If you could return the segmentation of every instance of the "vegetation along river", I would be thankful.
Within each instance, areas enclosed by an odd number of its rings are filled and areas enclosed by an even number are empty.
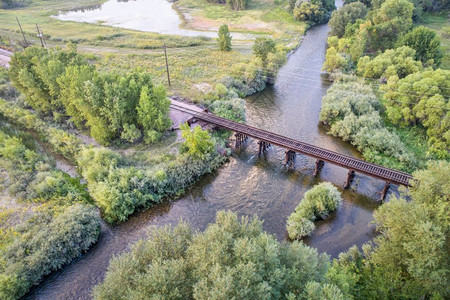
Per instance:
[[[60,271],[47,278],[43,283],[30,292],[27,298],[34,299],[89,299],[92,288],[102,281],[111,257],[125,251],[136,241],[145,237],[147,232],[154,226],[177,223],[180,217],[189,222],[196,228],[202,230],[215,219],[216,212],[220,210],[231,210],[241,215],[257,215],[264,220],[264,228],[280,240],[287,239],[285,227],[287,217],[292,213],[306,191],[319,182],[328,181],[342,187],[348,171],[339,167],[326,164],[318,177],[313,179],[314,159],[298,156],[296,161],[295,170],[287,170],[283,165],[285,150],[271,147],[265,157],[258,157],[256,141],[250,140],[244,149],[234,152],[229,162],[217,172],[205,177],[193,187],[180,199],[136,214],[123,224],[115,226],[103,225],[99,242],[87,253]],[[249,124],[345,154],[358,157],[357,151],[348,144],[326,134],[327,130],[319,124],[319,115],[322,98],[330,84],[329,78],[320,71],[324,58],[328,26],[322,25],[309,30],[299,49],[291,55],[287,63],[280,71],[275,84],[264,91],[247,99],[247,120]],[[354,244],[361,245],[372,238],[374,233],[370,225],[373,210],[378,206],[378,191],[382,190],[384,182],[357,174],[351,189],[343,192],[344,204],[325,221],[318,222],[316,231],[304,242],[334,257]]]

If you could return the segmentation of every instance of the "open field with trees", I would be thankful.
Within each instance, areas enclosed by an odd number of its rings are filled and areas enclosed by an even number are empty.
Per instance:
[[[350,143],[369,161],[415,174],[411,187],[378,208],[374,214],[377,236],[360,249],[353,247],[332,261],[328,255],[304,244],[301,239],[314,233],[315,221],[329,217],[343,202],[340,190],[330,183],[321,183],[307,191],[290,217],[281,221],[292,241],[280,242],[264,231],[258,216],[238,218],[235,213],[221,211],[204,232],[197,232],[186,222],[153,230],[127,252],[113,258],[103,281],[91,294],[96,299],[162,298],[193,299],[445,299],[449,297],[449,239],[450,109],[449,30],[442,25],[448,23],[448,4],[444,1],[377,0],[360,2],[350,0],[337,12],[331,0],[294,1],[290,0],[179,0],[173,5],[183,19],[183,28],[218,32],[219,38],[164,35],[95,24],[62,21],[51,17],[63,11],[103,4],[102,0],[59,1],[27,0],[7,0],[0,11],[0,46],[15,52],[11,59],[9,70],[0,68],[0,299],[19,299],[52,272],[62,268],[90,249],[99,239],[101,225],[125,222],[135,213],[179,197],[203,176],[216,170],[226,162],[230,153],[229,132],[210,130],[186,123],[174,125],[169,115],[170,95],[186,99],[220,116],[245,123],[245,97],[263,90],[275,79],[289,52],[296,48],[308,27],[329,22],[331,28],[324,70],[332,74],[333,83],[322,100],[320,121],[328,127],[330,134]],[[43,29],[47,47],[40,47],[35,35],[35,23]],[[172,85],[168,85],[163,45],[168,53]],[[15,17],[20,19],[30,45],[24,45]],[[244,33],[248,38],[236,39],[230,33]]]

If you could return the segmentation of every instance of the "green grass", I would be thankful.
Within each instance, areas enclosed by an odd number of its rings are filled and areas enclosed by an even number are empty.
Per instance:
[[[444,53],[445,55],[441,63],[441,69],[450,69],[450,37],[444,34],[444,27],[450,27],[450,10],[445,10],[435,14],[427,13],[423,14],[421,20],[417,25],[422,25],[430,28],[435,30],[441,38],[442,45],[444,49]]]
[[[77,43],[79,52],[94,55],[99,66],[106,70],[129,70],[140,67],[152,73],[156,81],[167,86],[165,63],[161,47],[165,42],[169,48],[168,51],[172,85],[169,89],[169,93],[191,98],[195,101],[202,101],[205,95],[196,88],[195,84],[208,83],[213,87],[223,76],[236,74],[236,68],[248,63],[251,58],[253,41],[233,41],[233,51],[226,53],[217,51],[216,39],[167,35],[123,29],[104,25],[61,21],[51,17],[61,11],[100,4],[106,0],[81,0],[76,2],[67,0],[34,0],[30,6],[9,10],[0,9],[0,42],[12,48],[22,39],[15,17],[19,17],[27,36],[35,45],[39,45],[39,41],[36,37],[35,24],[40,24],[50,46],[63,45],[69,41]],[[244,11],[233,11],[228,6],[209,3],[205,0],[179,0],[175,6],[180,13],[188,15],[193,18],[186,18],[184,26],[207,30],[216,30],[222,23],[228,23],[232,30],[250,34],[271,34],[277,41],[288,49],[295,47],[306,28],[306,24],[295,21],[287,9],[287,0],[277,5],[271,0],[252,0],[249,9]]]

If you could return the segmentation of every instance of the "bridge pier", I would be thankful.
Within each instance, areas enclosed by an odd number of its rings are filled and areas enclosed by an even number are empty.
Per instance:
[[[344,189],[348,189],[350,186],[355,176],[355,171],[351,170],[349,170],[347,177],[346,184],[345,182]]]
[[[315,170],[313,176],[314,177],[316,177],[323,167],[324,165],[324,161],[317,159],[319,160],[316,160],[315,166]]]
[[[287,165],[289,167],[293,167],[295,164],[296,154],[297,153],[291,150],[287,150],[289,151],[285,151],[285,165]]]
[[[236,140],[235,147],[237,149],[241,148],[242,145],[248,140],[248,136],[245,135],[240,133],[236,133],[235,136]]]
[[[260,156],[270,147],[270,143],[264,141],[260,141],[258,142],[259,148],[258,155]]]
[[[385,199],[385,198],[390,186],[390,182],[386,182],[382,192],[381,191],[381,196],[380,201],[382,201],[382,203]]]

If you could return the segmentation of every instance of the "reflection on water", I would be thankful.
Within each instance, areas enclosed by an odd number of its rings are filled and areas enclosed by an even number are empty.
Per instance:
[[[129,29],[166,34],[170,34],[188,36],[196,36],[217,37],[217,31],[199,31],[184,29],[180,28],[182,21],[176,11],[172,8],[172,4],[166,0],[135,0],[129,1],[125,0],[107,0],[104,4],[100,5],[86,7],[71,11],[61,13],[55,18],[65,21],[71,21],[91,23],[96,23]],[[236,39],[252,39],[251,35],[236,33],[230,33]]]
[[[295,170],[288,170],[283,166],[284,149],[272,148],[262,157],[258,157],[256,141],[250,140],[243,149],[234,152],[228,164],[213,174],[206,176],[179,200],[163,204],[134,215],[126,223],[116,226],[103,225],[101,237],[99,243],[81,258],[49,278],[27,296],[32,299],[89,299],[93,286],[101,282],[111,257],[127,250],[131,244],[146,236],[147,232],[156,226],[175,224],[182,218],[191,223],[193,227],[202,230],[213,221],[218,210],[231,210],[240,215],[258,215],[264,222],[264,229],[273,234],[281,241],[286,240],[285,221],[298,204],[304,193],[314,185],[322,181],[329,181],[339,186],[343,186],[347,174],[347,170],[329,164],[325,165],[318,178],[313,178],[314,159],[298,155]],[[275,85],[260,93],[249,98],[247,102],[247,118],[249,124],[348,155],[359,156],[353,147],[337,139],[326,134],[326,129],[318,125],[321,99],[330,83],[328,78],[320,72],[324,58],[328,28],[325,24],[309,30],[300,48],[289,59],[287,64],[281,69]],[[304,242],[334,257],[354,244],[360,246],[374,236],[373,228],[369,227],[374,209],[379,205],[377,192],[383,188],[384,182],[357,174],[352,189],[343,191],[343,205],[326,220],[318,222],[316,230],[311,237],[307,238]]]

